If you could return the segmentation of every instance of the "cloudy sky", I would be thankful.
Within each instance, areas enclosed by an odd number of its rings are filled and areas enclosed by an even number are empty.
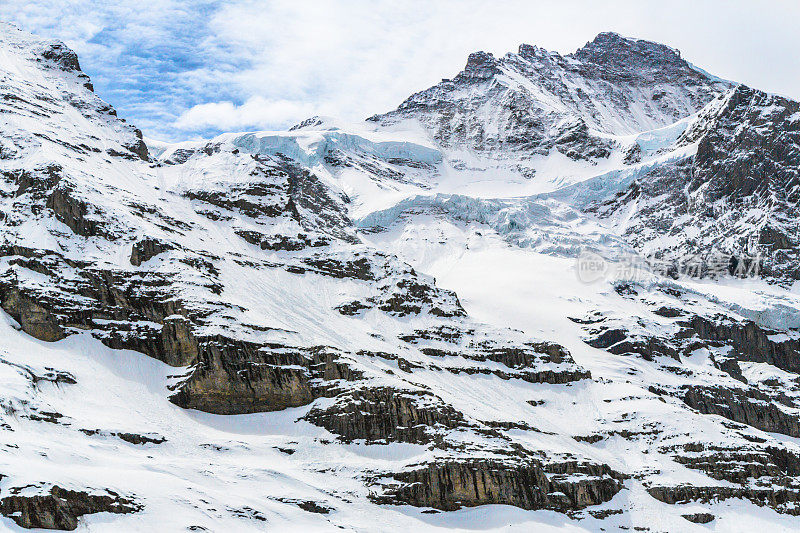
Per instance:
[[[43,36],[60,38],[79,53],[83,70],[93,78],[97,92],[151,137],[172,140],[211,136],[222,131],[284,128],[314,114],[331,115],[354,121],[396,107],[405,97],[459,71],[471,51],[484,50],[500,55],[517,49],[523,41],[563,53],[572,52],[603,30],[658,41],[680,49],[686,59],[719,76],[800,99],[800,4],[797,0],[749,1],[728,0],[616,1],[446,0],[139,0],[122,2],[90,0],[4,0],[0,5],[0,18]]]

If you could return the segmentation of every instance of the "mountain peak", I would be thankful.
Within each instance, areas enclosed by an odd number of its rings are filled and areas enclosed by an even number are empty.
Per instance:
[[[626,37],[614,32],[602,32],[571,56],[585,63],[593,63],[611,67],[641,70],[647,70],[669,66],[680,68],[685,68],[689,66],[687,62],[681,58],[680,50],[655,42],[641,39]]]
[[[411,117],[424,125],[438,141],[448,146],[467,146],[490,153],[500,145],[508,149],[517,147],[529,154],[552,148],[550,142],[561,139],[570,144],[572,137],[560,130],[564,124],[584,124],[585,128],[615,135],[625,135],[664,127],[697,112],[730,86],[700,71],[682,59],[677,51],[664,45],[604,31],[576,52],[566,56],[529,44],[520,44],[517,54],[510,53],[498,58],[484,51],[470,54],[464,69],[451,80],[447,79],[406,99],[395,111],[370,117],[371,121],[393,124]],[[598,142],[588,149],[592,153],[606,153]],[[477,126],[474,109],[492,110],[481,116]],[[584,127],[567,128],[580,137],[584,137]]]
[[[0,22],[0,42],[10,45],[14,49],[27,49],[36,57],[36,61],[44,60],[61,69],[68,71],[81,72],[77,54],[61,41],[57,40],[40,38],[26,33],[10,23]]]
[[[487,79],[500,72],[498,64],[500,62],[490,53],[482,51],[478,51],[470,54],[467,61],[465,68],[461,75],[467,78],[476,79]]]
[[[671,47],[657,42],[631,37],[627,37],[615,32],[600,32],[593,40],[586,43],[578,52],[584,50],[588,51],[602,49],[654,50],[664,51],[668,51],[680,57],[680,51]]]
[[[531,59],[540,58],[551,54],[549,51],[534,45],[524,43],[519,46],[518,51],[518,55],[522,57],[527,59]]]

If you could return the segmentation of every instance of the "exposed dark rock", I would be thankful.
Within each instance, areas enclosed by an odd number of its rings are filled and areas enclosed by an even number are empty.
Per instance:
[[[701,85],[707,83],[706,76],[695,69],[681,58],[679,51],[659,43],[638,39],[630,39],[612,32],[601,32],[593,40],[571,55],[585,64],[584,73],[589,77],[596,76],[611,82],[623,80],[642,85],[651,84],[659,80],[670,80],[684,86]],[[657,93],[653,96],[656,100],[664,96]]]
[[[571,159],[576,160],[582,160],[603,159],[610,156],[613,145],[608,141],[595,137],[591,136],[588,126],[584,120],[580,119],[575,122],[567,125],[562,126],[553,142],[556,149]]]
[[[49,494],[30,496],[14,495],[11,488],[11,495],[4,496],[0,501],[0,512],[15,521],[19,526],[30,529],[34,528],[64,530],[75,530],[78,525],[78,518],[84,515],[105,512],[120,514],[135,513],[142,508],[131,499],[123,497],[111,491],[106,491],[102,494],[94,494],[63,489],[57,486],[53,486]]]
[[[100,221],[101,215],[96,212],[96,207],[92,206],[90,211],[90,204],[75,196],[74,192],[68,187],[55,187],[47,199],[47,207],[51,209],[57,219],[67,225],[74,233],[86,237],[90,237],[102,234],[108,238],[114,238],[113,234],[104,229]]]
[[[502,71],[498,67],[499,61],[490,53],[479,51],[470,54],[467,61],[464,71],[459,75],[465,78],[476,79],[489,79]]]
[[[280,251],[278,250],[289,251],[299,251],[309,247],[318,247],[330,245],[330,240],[321,236],[314,237],[312,238],[302,232],[295,236],[279,235],[274,235],[266,236],[260,243],[260,247],[265,250]]]
[[[683,514],[682,517],[691,522],[695,523],[704,524],[712,522],[715,518],[715,516],[709,513],[695,513],[691,514]]]
[[[163,160],[163,163],[168,165],[179,164],[185,163],[195,152],[193,150],[178,148],[173,151],[169,158]]]
[[[0,283],[0,304],[5,312],[12,316],[20,325],[23,331],[36,338],[50,342],[60,340],[66,336],[64,330],[50,310],[38,304],[36,300],[25,295],[12,283]]]
[[[270,411],[306,405],[318,397],[331,394],[327,382],[343,379],[349,381],[358,379],[360,375],[341,360],[337,351],[325,347],[299,348],[276,345],[261,345],[217,336],[199,339],[196,368],[171,400],[179,406],[219,414],[237,414]]]
[[[770,364],[789,372],[800,373],[800,339],[789,339],[777,342],[769,338],[781,332],[771,330],[761,327],[753,321],[738,322],[722,317],[710,319],[696,315],[691,318],[689,324],[700,337],[706,339],[729,342],[734,348],[736,358],[742,361],[761,362]]]
[[[776,405],[770,402],[770,398],[764,394],[752,389],[737,389],[718,387],[689,386],[685,390],[683,399],[686,404],[702,413],[719,415],[734,421],[750,425],[764,431],[780,433],[800,438],[800,417],[786,412]]]
[[[638,143],[634,143],[627,151],[625,155],[624,162],[626,164],[635,164],[641,161],[642,153],[641,148]]]
[[[239,508],[228,507],[227,510],[229,512],[234,516],[248,520],[255,520],[259,522],[268,522],[267,518],[259,511],[247,506]]]
[[[166,442],[166,438],[160,435],[154,434],[145,435],[125,432],[105,432],[100,429],[80,429],[81,432],[89,436],[102,435],[108,435],[116,437],[126,442],[137,445],[154,444],[161,444]]]
[[[668,504],[677,504],[697,502],[706,503],[712,503],[733,498],[745,498],[758,505],[766,505],[780,512],[792,515],[800,514],[800,508],[796,505],[800,500],[800,493],[794,490],[789,490],[781,488],[761,487],[696,486],[692,485],[678,485],[676,486],[656,486],[648,488],[648,493],[658,500]]]
[[[488,504],[503,504],[512,505],[525,509],[548,509],[564,512],[602,503],[609,500],[622,489],[621,476],[606,466],[573,462],[544,465],[534,460],[511,463],[488,460],[470,460],[427,464],[422,468],[394,474],[402,484],[379,498],[381,503],[403,503],[418,506],[449,510]]]
[[[684,315],[684,311],[672,307],[662,306],[654,311],[655,314],[663,317],[670,318],[674,318],[679,317]]]
[[[702,471],[710,477],[746,487],[754,483],[761,486],[769,485],[787,490],[800,491],[800,486],[795,479],[800,466],[800,456],[786,449],[763,445],[757,442],[742,446],[693,444],[676,447],[667,447],[660,450],[665,453],[672,453],[675,461],[689,468]]]
[[[23,169],[13,171],[8,173],[12,181],[16,182],[18,187],[14,195],[18,197],[26,193],[31,194],[34,200],[40,200],[45,199],[49,192],[53,190],[62,179],[62,167],[52,164],[45,167],[36,169],[32,171]]]
[[[331,257],[319,256],[315,256],[310,258],[304,259],[304,263],[319,273],[338,278],[349,278],[358,279],[364,281],[371,281],[376,278],[372,271],[372,263],[369,257],[363,256],[356,256],[354,259],[342,260]]]
[[[153,444],[161,444],[167,441],[165,437],[158,435],[144,435],[132,433],[115,433],[113,434],[122,440],[136,445]]]
[[[657,357],[666,357],[679,360],[679,353],[675,347],[655,336],[637,335],[623,328],[612,328],[604,325],[590,330],[590,338],[586,341],[590,346],[605,350],[616,355],[637,354],[648,360],[652,361]]]
[[[139,266],[143,263],[164,252],[174,248],[173,246],[160,240],[149,237],[146,237],[134,243],[130,259],[131,264],[135,266]]]
[[[333,509],[320,503],[309,500],[299,500],[284,498],[278,498],[278,500],[284,503],[288,503],[293,504],[307,512],[319,514],[329,514]]]
[[[41,57],[68,71],[80,71],[79,61],[76,53],[69,48],[62,42],[58,41],[54,41],[43,47],[40,53]]]
[[[337,306],[336,308],[342,315],[352,316],[356,315],[365,309],[369,309],[371,306],[358,301],[354,301]]]
[[[11,362],[0,357],[0,364],[8,365],[14,368],[24,376],[25,376],[34,388],[39,388],[42,383],[49,383],[56,386],[64,384],[69,385],[73,385],[77,383],[76,379],[71,373],[49,367],[43,369],[39,369],[24,365]]]
[[[362,439],[368,441],[428,443],[434,439],[437,431],[467,425],[462,414],[429,393],[397,390],[385,387],[379,388],[362,388],[346,392],[338,398],[334,405],[325,409],[313,409],[305,418],[312,423],[321,426],[338,435],[346,442]]]
[[[148,149],[143,139],[142,131],[136,128],[132,131],[134,132],[135,139],[132,144],[126,146],[124,147],[134,154],[140,159],[144,161],[150,161],[149,153]]]
[[[576,441],[581,442],[595,443],[600,441],[604,439],[604,435],[594,434],[595,435],[581,436],[572,436]]]
[[[256,184],[251,184],[248,186],[235,189],[231,191],[189,191],[184,195],[188,198],[201,201],[222,208],[239,212],[253,218],[265,217],[272,218],[280,216],[285,208],[282,204],[273,202],[271,191],[264,187]]]
[[[256,231],[248,230],[237,230],[235,233],[241,237],[247,242],[254,245],[260,245],[266,236],[262,233]]]
[[[564,384],[592,377],[590,373],[576,364],[567,350],[558,344],[547,342],[535,342],[507,339],[504,343],[491,336],[484,336],[482,332],[472,329],[462,329],[450,326],[441,326],[420,330],[400,336],[401,340],[416,346],[426,355],[442,358],[442,362],[435,367],[454,373],[481,374],[491,374],[506,380],[515,378],[534,383]],[[477,363],[470,365],[458,364],[450,365],[449,358],[462,358]],[[494,365],[480,364],[490,361],[500,363],[510,370],[505,372]],[[441,348],[442,343],[448,343],[448,348]],[[557,363],[558,367],[552,367],[547,363]],[[428,342],[432,342],[435,347],[427,346]]]
[[[412,314],[418,314],[428,307],[430,314],[441,317],[450,317],[467,316],[455,293],[421,282],[414,278],[405,278],[389,289],[388,293],[377,302],[379,310],[402,316]]]
[[[62,414],[57,412],[40,410],[36,409],[32,409],[30,413],[22,416],[30,420],[38,422],[43,422],[53,424],[61,424],[60,420],[64,418]]]

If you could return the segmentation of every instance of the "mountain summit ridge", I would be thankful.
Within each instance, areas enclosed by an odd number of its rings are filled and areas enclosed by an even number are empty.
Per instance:
[[[599,155],[610,152],[606,139],[607,135],[629,135],[666,126],[700,111],[708,103],[731,88],[731,84],[706,75],[681,58],[672,48],[645,41],[622,38],[616,34],[603,33],[575,53],[565,56],[528,45],[521,45],[520,52],[497,58],[486,52],[471,53],[464,69],[454,77],[411,96],[395,110],[367,119],[387,126],[410,120],[421,124],[436,141],[452,148],[463,148],[491,153],[502,145],[504,151],[515,151],[518,158],[531,157],[556,147],[572,154],[588,153]]]

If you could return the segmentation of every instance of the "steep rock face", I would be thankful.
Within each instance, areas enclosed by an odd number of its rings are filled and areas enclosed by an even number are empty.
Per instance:
[[[141,264],[166,251],[170,250],[172,247],[169,243],[165,243],[159,240],[150,238],[145,238],[134,243],[131,254],[130,259],[131,264],[135,266],[141,266]]]
[[[710,269],[718,274],[736,273],[741,276],[755,274],[771,278],[792,280],[797,278],[797,201],[800,160],[800,106],[797,102],[741,85],[713,103],[685,130],[677,144],[696,144],[696,155],[672,163],[656,167],[631,184],[627,192],[590,209],[612,219],[621,215],[626,238],[639,250],[660,260],[676,263],[676,270],[692,259],[699,263],[699,275],[706,275]]]
[[[660,487],[652,487],[648,492],[655,498],[665,503],[672,504],[679,504],[693,502],[701,502],[706,503],[717,502],[733,498],[745,498],[758,505],[771,507],[792,515],[797,515],[796,504],[798,497],[798,492],[762,487],[747,489],[735,487],[716,486],[702,487],[687,485]]]
[[[743,391],[718,387],[690,387],[685,391],[684,400],[687,405],[705,414],[719,415],[734,421],[750,425],[764,431],[779,433],[795,437],[800,436],[800,417],[795,413],[787,412],[781,408],[780,404],[768,403],[769,397],[756,391]]]
[[[392,501],[446,510],[451,510],[490,503],[513,505],[525,509],[548,509],[562,511],[578,510],[590,505],[596,505],[609,500],[622,488],[619,476],[604,465],[583,465],[575,463],[553,464],[544,467],[535,461],[525,462],[512,466],[492,461],[474,462],[449,462],[433,464],[421,469],[395,474],[395,478],[407,483],[387,496]]]
[[[680,85],[686,87],[708,85],[708,76],[693,68],[681,56],[679,51],[663,44],[639,39],[627,38],[612,32],[602,32],[571,56],[585,65],[584,77],[596,77],[612,82],[624,81],[645,84],[653,84],[664,82]],[[673,118],[676,120],[686,115],[679,115]]]
[[[23,331],[39,339],[51,342],[59,340],[65,337],[64,331],[49,309],[40,305],[34,300],[21,293],[15,286],[4,286],[2,300],[3,309],[19,322]]]
[[[140,507],[131,500],[114,493],[98,494],[91,494],[86,492],[63,489],[54,485],[48,494],[28,496],[24,495],[11,495],[0,497],[0,514],[9,517],[21,527],[29,529],[35,528],[61,530],[75,530],[78,526],[78,519],[84,515],[105,512],[120,514],[132,513],[138,511]]]
[[[797,202],[798,182],[797,168],[800,163],[800,124],[796,116],[800,106],[798,102],[740,85],[732,93],[714,119],[714,125],[699,141],[696,159],[696,168],[691,190],[704,189],[706,202],[725,197],[744,197],[756,194],[763,197],[772,192],[778,201]]]
[[[370,442],[379,441],[392,442],[428,443],[434,440],[436,432],[442,429],[452,429],[467,425],[463,415],[431,394],[420,391],[401,391],[390,388],[373,388],[347,391],[336,404],[324,410],[315,408],[306,416],[306,420],[321,426],[349,441],[360,439]]]
[[[728,342],[735,348],[738,360],[762,363],[766,363],[787,371],[796,373],[800,372],[800,341],[782,332],[759,326],[754,320],[737,321],[721,316],[710,319],[695,315],[691,320],[691,327],[701,338],[723,342]]]
[[[348,367],[347,363],[339,357],[335,350],[323,347],[304,349],[278,345],[264,346],[221,337],[198,339],[198,352],[194,371],[171,400],[179,406],[220,414],[238,414],[271,411],[310,404],[315,398],[330,394],[325,382],[339,380],[354,381],[360,377],[360,373]]]

